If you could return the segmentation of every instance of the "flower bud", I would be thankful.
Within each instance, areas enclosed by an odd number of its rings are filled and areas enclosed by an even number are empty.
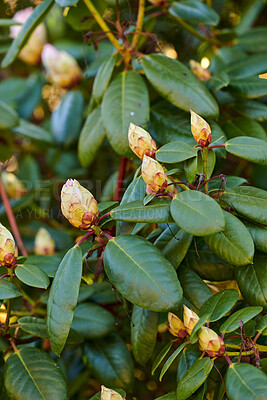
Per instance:
[[[7,228],[5,228],[0,222],[0,265],[2,265],[9,268],[10,267],[14,265],[15,265],[18,254],[18,250],[15,244],[14,238]]]
[[[191,116],[191,130],[195,140],[199,144],[203,147],[204,147],[208,146],[211,142],[211,129],[209,125],[204,119],[194,112],[194,111],[190,110]]]
[[[184,305],[184,312],[183,316],[185,328],[188,334],[190,335],[194,327],[197,323],[199,319],[198,315],[193,311]]]
[[[5,324],[7,316],[7,313],[0,312],[0,324]],[[5,310],[6,310],[6,308],[4,304],[2,304],[0,308],[0,309]]]
[[[106,388],[103,384],[101,387],[101,400],[125,400],[125,398],[120,395],[120,394],[115,391],[111,389]]]
[[[142,128],[137,126],[132,123],[130,123],[128,134],[129,145],[132,151],[142,160],[144,155],[144,154],[148,156],[153,157],[157,149],[156,144],[148,132]]]
[[[46,35],[46,31],[45,26],[42,22],[32,33],[28,41],[19,54],[19,58],[29,65],[37,65],[41,60],[41,55],[43,47],[47,40]],[[30,16],[33,11],[32,6],[27,8],[19,11],[14,15],[13,20],[22,24],[24,24]],[[10,36],[15,39],[18,35],[23,25],[15,25],[10,27]]]
[[[10,198],[20,198],[27,192],[21,181],[14,174],[10,172],[3,172],[1,175],[2,182],[7,193]]]
[[[187,333],[183,322],[174,314],[170,312],[169,311],[168,316],[169,325],[168,328],[169,332],[173,335],[180,338],[182,340],[186,337]]]
[[[55,243],[53,239],[47,230],[43,228],[40,228],[35,237],[34,250],[35,254],[44,255],[51,255],[55,253]]]
[[[142,176],[149,189],[154,193],[159,193],[164,192],[167,187],[167,176],[162,166],[155,160],[148,156],[144,155],[143,157],[142,168]]]
[[[225,350],[223,339],[217,335],[218,334],[211,329],[206,327],[201,327],[198,339],[201,351],[205,351],[207,352],[209,356],[213,357],[217,356],[219,357],[224,354]]]
[[[82,72],[79,66],[76,61],[71,55],[64,51],[58,51],[55,47],[50,44],[46,44],[43,49],[42,54],[42,61],[47,73],[47,78],[50,82],[58,85],[65,89],[69,89],[77,85],[81,81],[82,77]]]
[[[198,77],[199,80],[204,81],[210,79],[211,75],[210,71],[206,69],[203,68],[200,63],[196,61],[191,59],[189,62],[190,67],[194,75]]]
[[[95,224],[99,213],[98,208],[97,202],[93,196],[89,191],[79,184],[77,180],[68,179],[68,180],[63,187],[61,193],[61,209],[63,214],[69,221],[72,225],[78,228],[83,229],[88,229]]]

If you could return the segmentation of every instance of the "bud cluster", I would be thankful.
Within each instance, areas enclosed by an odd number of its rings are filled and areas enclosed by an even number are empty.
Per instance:
[[[208,147],[211,142],[212,137],[211,136],[211,130],[210,126],[204,119],[194,112],[194,111],[190,110],[191,116],[191,130],[194,138],[198,144],[202,147]]]
[[[0,265],[10,268],[16,264],[16,262],[18,254],[18,250],[15,243],[14,239],[12,235],[7,228],[5,228],[0,222]]]

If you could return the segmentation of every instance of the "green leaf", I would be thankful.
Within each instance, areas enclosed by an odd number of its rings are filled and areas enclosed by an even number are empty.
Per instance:
[[[99,105],[105,92],[108,87],[110,80],[112,76],[115,65],[116,59],[116,55],[113,54],[107,58],[100,66],[95,77],[93,85],[90,103],[92,105],[94,104]]]
[[[249,77],[247,78],[232,80],[229,85],[229,91],[236,96],[249,99],[253,99],[261,97],[267,95],[267,84],[266,80],[258,77]]]
[[[2,62],[2,68],[8,67],[16,58],[21,50],[27,42],[31,35],[35,29],[46,17],[48,13],[54,4],[54,0],[45,0],[35,8],[32,13],[27,20],[23,25],[17,37],[13,41],[10,47]]]
[[[67,400],[68,398],[66,382],[60,369],[56,365],[53,359],[46,353],[40,349],[34,348],[24,347],[17,352],[13,353],[8,359],[5,365],[5,386],[9,397],[15,400],[27,399],[42,400]]]
[[[64,257],[59,266],[52,284],[49,295],[47,309],[47,329],[52,351],[58,356],[60,356],[68,336],[70,328],[73,318],[74,310],[76,306],[79,292],[82,272],[82,253],[80,247],[78,246],[70,249]]]
[[[139,126],[146,127],[149,119],[149,97],[147,88],[141,76],[135,71],[124,71],[116,76],[116,78],[112,81],[104,95],[101,109],[103,122],[107,135],[109,141],[114,150],[120,155],[125,156],[133,156],[128,144],[128,132],[129,124],[132,123]]]
[[[266,256],[256,255],[254,259],[254,263],[241,267],[235,269],[235,273],[237,282],[242,295],[246,301],[249,305],[262,306],[267,311],[267,267]]]
[[[204,383],[207,378],[213,367],[213,362],[208,357],[204,357],[206,358],[196,360],[193,365],[189,368],[183,377],[178,384],[177,389],[177,400],[186,400],[190,396]]]
[[[234,105],[234,109],[240,113],[241,114],[257,120],[261,122],[262,121],[266,121],[267,119],[267,105],[255,100],[243,100],[241,101],[237,101],[239,102]]]
[[[73,319],[71,327],[77,332],[82,335],[85,339],[95,339],[103,337],[110,333],[115,327],[115,319],[112,314],[99,305],[91,303],[84,303],[77,306],[75,310]]]
[[[196,360],[200,358],[201,354],[201,353],[197,345],[188,344],[188,345],[183,351],[180,357],[179,358],[179,362],[177,372],[177,383],[181,382],[180,381],[183,377],[188,369],[193,365]]]
[[[171,203],[171,214],[176,223],[186,232],[198,236],[203,236],[222,231],[224,228],[224,215],[219,205],[215,200],[201,192],[191,190],[187,190],[175,195]]]
[[[193,183],[193,182],[195,179],[197,171],[197,165],[198,157],[194,157],[194,158],[189,159],[184,162],[184,171],[186,179],[189,183]]]
[[[211,76],[211,78],[207,81],[206,82],[208,89],[213,92],[216,92],[223,88],[228,86],[230,81],[229,75],[225,72],[223,71],[215,75]]]
[[[151,202],[154,198],[156,193],[151,193],[147,195],[143,200],[143,205],[145,206]]]
[[[19,117],[15,110],[7,104],[6,104],[2,101],[0,101],[0,130],[10,129],[13,128],[19,124]]]
[[[163,396],[159,397],[156,399],[154,400],[174,400],[178,399],[176,398],[176,394],[175,392],[171,392]]]
[[[26,262],[25,260],[24,266],[29,265],[27,264],[34,265],[38,265],[40,269],[41,269],[46,273],[48,277],[53,278],[54,278],[55,274],[60,263],[62,258],[60,255],[56,254],[54,255],[32,255],[28,256]]]
[[[138,200],[126,203],[115,208],[111,211],[111,217],[115,220],[130,222],[137,222],[164,223],[173,222],[170,212],[170,206],[171,202],[170,199],[162,198],[156,198],[146,205],[143,204],[143,200]]]
[[[51,120],[52,131],[56,142],[59,145],[63,145],[64,147],[68,147],[74,143],[77,139],[79,135],[82,123],[82,118],[84,101],[83,96],[80,91],[74,90],[68,92],[63,98],[58,108],[52,113]]]
[[[50,283],[50,281],[47,275],[42,269],[37,266],[29,264],[23,264],[22,266],[18,266],[15,270],[16,275],[19,280],[29,286],[37,287],[38,288],[47,289]]]
[[[235,42],[236,42],[241,49],[248,52],[266,52],[267,50],[266,36],[267,32],[267,28],[258,26],[256,28],[250,29],[244,33],[238,36],[238,37]],[[256,42],[257,46],[254,46]]]
[[[49,132],[42,128],[38,126],[21,119],[19,122],[19,125],[14,128],[13,127],[13,132],[26,138],[32,140],[44,143],[51,144],[53,143],[52,135]]]
[[[204,117],[217,118],[219,112],[217,103],[205,86],[190,70],[177,60],[174,60],[160,54],[153,54],[142,58],[142,64],[147,78],[156,90],[165,98],[175,106],[186,111],[192,110]]]
[[[255,246],[258,251],[261,251],[267,253],[267,227],[256,225],[251,223],[247,221],[245,221],[245,224],[251,235],[253,239]]]
[[[156,370],[167,354],[172,346],[172,341],[169,341],[164,347],[159,354],[158,354],[153,362],[152,368],[151,375],[155,375],[154,374]]]
[[[248,264],[253,261],[254,251],[254,243],[251,236],[249,232],[243,223],[236,217],[228,212],[224,211],[225,225],[225,229],[221,232],[210,235],[204,237],[205,242],[212,251],[225,261],[230,264],[239,266]]]
[[[263,140],[266,140],[266,133],[263,127],[256,121],[250,118],[243,116],[241,116],[229,121],[223,126],[223,128],[228,138],[233,138],[239,136],[249,136]]]
[[[77,4],[79,0],[55,0],[57,4],[58,3],[61,7],[66,7],[75,5]]]
[[[65,18],[65,20],[74,30],[79,31],[90,31],[99,29],[99,27],[95,22],[94,18],[90,18],[91,15],[88,9],[83,0],[79,0],[77,6],[70,8]],[[107,5],[106,1],[93,0],[91,1],[101,16],[103,14]],[[96,50],[92,49],[94,55]],[[112,50],[113,52],[114,48],[111,44]],[[88,18],[82,18],[86,16],[90,17]]]
[[[234,313],[229,317],[227,319],[221,326],[220,328],[220,332],[225,333],[233,332],[235,330],[239,328],[239,323],[241,320],[244,324],[249,321],[261,312],[264,309],[261,307],[246,307],[240,310],[239,310]]]
[[[96,340],[85,343],[84,350],[84,359],[89,369],[98,380],[107,387],[119,387],[125,389],[130,389],[132,385],[134,376],[133,377],[134,368],[131,356],[126,346],[120,337],[113,333],[104,339]]]
[[[249,78],[250,79],[253,75],[257,75],[266,71],[267,56],[265,52],[261,54],[251,55],[248,57],[243,58],[231,63],[226,67],[224,71],[229,75],[231,79]]]
[[[267,142],[256,138],[247,137],[242,135],[241,137],[237,137],[230,140],[226,142],[225,147],[228,152],[242,158],[260,165],[267,166]]]
[[[21,23],[16,21],[12,19],[3,18],[3,20],[1,17],[0,22],[0,26],[3,27],[7,27],[17,25],[21,25]]]
[[[262,400],[266,398],[267,386],[267,377],[265,373],[254,366],[249,364],[241,363],[233,363],[229,368],[226,377],[226,387],[227,397],[231,400]]]
[[[196,156],[197,154],[197,149],[194,149],[193,147],[186,143],[181,141],[176,141],[168,143],[160,148],[156,153],[156,157],[158,161],[166,163],[173,163],[180,162],[185,160]]]
[[[79,138],[78,147],[78,154],[81,165],[85,168],[89,167],[94,160],[96,156],[97,152],[100,148],[104,141],[106,136],[102,121],[101,114],[101,107],[98,107],[91,112],[88,116],[83,127]]]
[[[250,220],[257,222],[264,225],[267,225],[267,191],[253,187],[249,186],[242,186],[229,189],[220,197],[224,202],[239,214]]]
[[[216,26],[219,21],[219,15],[211,8],[207,6],[207,5],[196,0],[185,0],[178,2],[173,2],[168,10],[170,14],[181,19],[195,23],[208,24],[206,25]]]
[[[21,296],[21,294],[19,290],[14,284],[10,282],[5,279],[1,279],[0,282],[0,299],[3,300],[17,297]]]
[[[263,317],[258,320],[257,321],[256,329],[259,333],[260,331],[262,335],[266,336],[267,334],[267,315],[266,313]]]
[[[166,361],[163,366],[160,374],[159,381],[162,381],[162,379],[165,374],[171,365],[181,352],[185,347],[187,344],[187,342],[184,342],[186,343],[181,344],[172,354]]]
[[[122,295],[134,304],[153,311],[167,311],[177,308],[180,304],[182,297],[182,291],[174,269],[170,263],[163,257],[161,252],[151,243],[145,239],[140,237],[129,235],[123,235],[111,239],[105,249],[104,258],[104,267],[109,279]]]
[[[156,342],[159,317],[159,314],[134,305],[133,310],[132,316],[131,331],[131,341],[133,354],[135,359],[138,363],[142,365],[146,365],[153,353]]]

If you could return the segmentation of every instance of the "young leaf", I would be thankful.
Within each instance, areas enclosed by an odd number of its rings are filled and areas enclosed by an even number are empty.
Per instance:
[[[241,320],[244,324],[249,321],[261,312],[264,309],[261,307],[247,307],[245,308],[237,311],[229,317],[227,319],[221,326],[220,328],[220,332],[224,333],[228,333],[233,331],[239,328],[239,323]]]
[[[156,153],[156,157],[158,161],[166,163],[177,163],[196,156],[197,154],[197,149],[195,149],[191,146],[185,142],[179,141],[173,141],[175,142],[170,142],[160,148]]]
[[[162,381],[162,379],[165,374],[171,365],[181,352],[185,347],[187,344],[187,342],[183,343],[182,343],[172,354],[166,361],[163,366],[160,374],[159,381]]]
[[[172,342],[170,340],[170,342],[166,344],[159,354],[158,354],[153,363],[152,368],[151,375],[155,375],[154,374],[156,370],[167,354],[172,346]]]
[[[50,283],[50,281],[47,275],[42,269],[37,266],[29,264],[23,264],[22,266],[18,266],[15,270],[16,275],[20,281],[26,284],[26,285],[44,289],[47,289]]]
[[[246,160],[265,166],[267,166],[267,142],[263,140],[255,138],[242,136],[228,140],[225,145],[225,148],[228,152]]]
[[[184,0],[179,2],[173,2],[169,9],[169,13],[175,17],[181,18],[181,19],[195,23],[199,23],[209,25],[216,26],[219,21],[219,15],[211,8],[207,6],[207,5],[196,0]]]
[[[102,62],[98,70],[94,80],[91,97],[90,102],[91,105],[95,104],[98,105],[100,104],[103,96],[109,84],[115,66],[116,56],[113,54],[107,58],[104,62]]]
[[[4,279],[1,279],[0,282],[0,299],[3,300],[7,299],[14,298],[21,296],[21,294],[18,288],[12,283]]]

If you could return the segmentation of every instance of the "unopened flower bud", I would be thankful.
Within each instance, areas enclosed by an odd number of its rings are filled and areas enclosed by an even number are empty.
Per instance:
[[[201,352],[202,351],[206,351],[207,352],[209,356],[213,357],[217,356],[219,357],[224,354],[225,350],[223,339],[219,336],[211,329],[206,327],[202,327],[201,326],[200,331],[198,338]]]
[[[142,128],[137,126],[132,123],[130,123],[128,134],[129,145],[132,151],[142,160],[144,155],[144,154],[148,156],[153,157],[157,149],[156,144],[148,132]]]
[[[3,172],[1,175],[2,182],[7,193],[10,198],[20,198],[27,192],[21,181],[14,174],[10,172]]]
[[[106,388],[103,384],[101,387],[101,400],[125,400],[125,398],[123,397],[117,392],[111,389]]]
[[[168,314],[168,318],[169,324],[168,329],[171,334],[183,340],[186,336],[187,334],[184,323],[174,314],[170,312]]]
[[[196,61],[191,59],[189,62],[190,67],[193,73],[193,74],[197,76],[199,80],[204,81],[210,79],[211,75],[210,71],[202,67],[200,63]]]
[[[43,49],[42,56],[42,61],[47,73],[47,78],[50,82],[58,85],[64,88],[68,89],[78,85],[82,78],[82,72],[77,62],[71,55],[64,51],[58,51],[55,47],[50,44],[46,44]]]
[[[190,335],[194,327],[197,323],[199,319],[198,315],[193,311],[184,305],[184,312],[183,316],[185,328],[188,334]]]
[[[51,255],[55,253],[55,243],[53,239],[47,230],[43,228],[40,228],[35,237],[34,250],[35,254],[44,255]]]
[[[32,33],[28,41],[19,54],[19,58],[29,65],[37,65],[41,60],[41,55],[43,47],[47,40],[45,26],[42,22]],[[14,15],[13,20],[22,24],[24,24],[29,17],[33,11],[32,6],[27,8],[19,11]],[[10,36],[14,39],[17,37],[23,25],[15,25],[10,27]]]
[[[209,125],[204,119],[194,112],[194,111],[190,110],[191,116],[191,130],[195,140],[199,144],[203,147],[204,147],[208,146],[211,142],[211,129]]]
[[[167,187],[168,182],[167,181],[167,176],[162,166],[155,160],[148,156],[144,155],[142,165],[142,176],[145,182],[153,193],[160,193],[165,191]]]
[[[61,194],[61,209],[63,214],[69,221],[73,225],[78,228],[83,229],[88,229],[94,225],[95,225],[99,212],[97,203],[94,197],[89,191],[79,184],[80,183],[76,180],[69,179],[65,184],[62,189]]]
[[[0,313],[0,324],[5,324],[7,316],[7,313],[1,312]],[[0,309],[5,310],[6,310],[6,308],[4,304],[2,304],[0,308]]]
[[[17,258],[18,254],[18,250],[15,244],[14,238],[7,228],[5,228],[0,222],[0,265],[2,265],[9,268],[10,267],[14,265],[15,265]]]

